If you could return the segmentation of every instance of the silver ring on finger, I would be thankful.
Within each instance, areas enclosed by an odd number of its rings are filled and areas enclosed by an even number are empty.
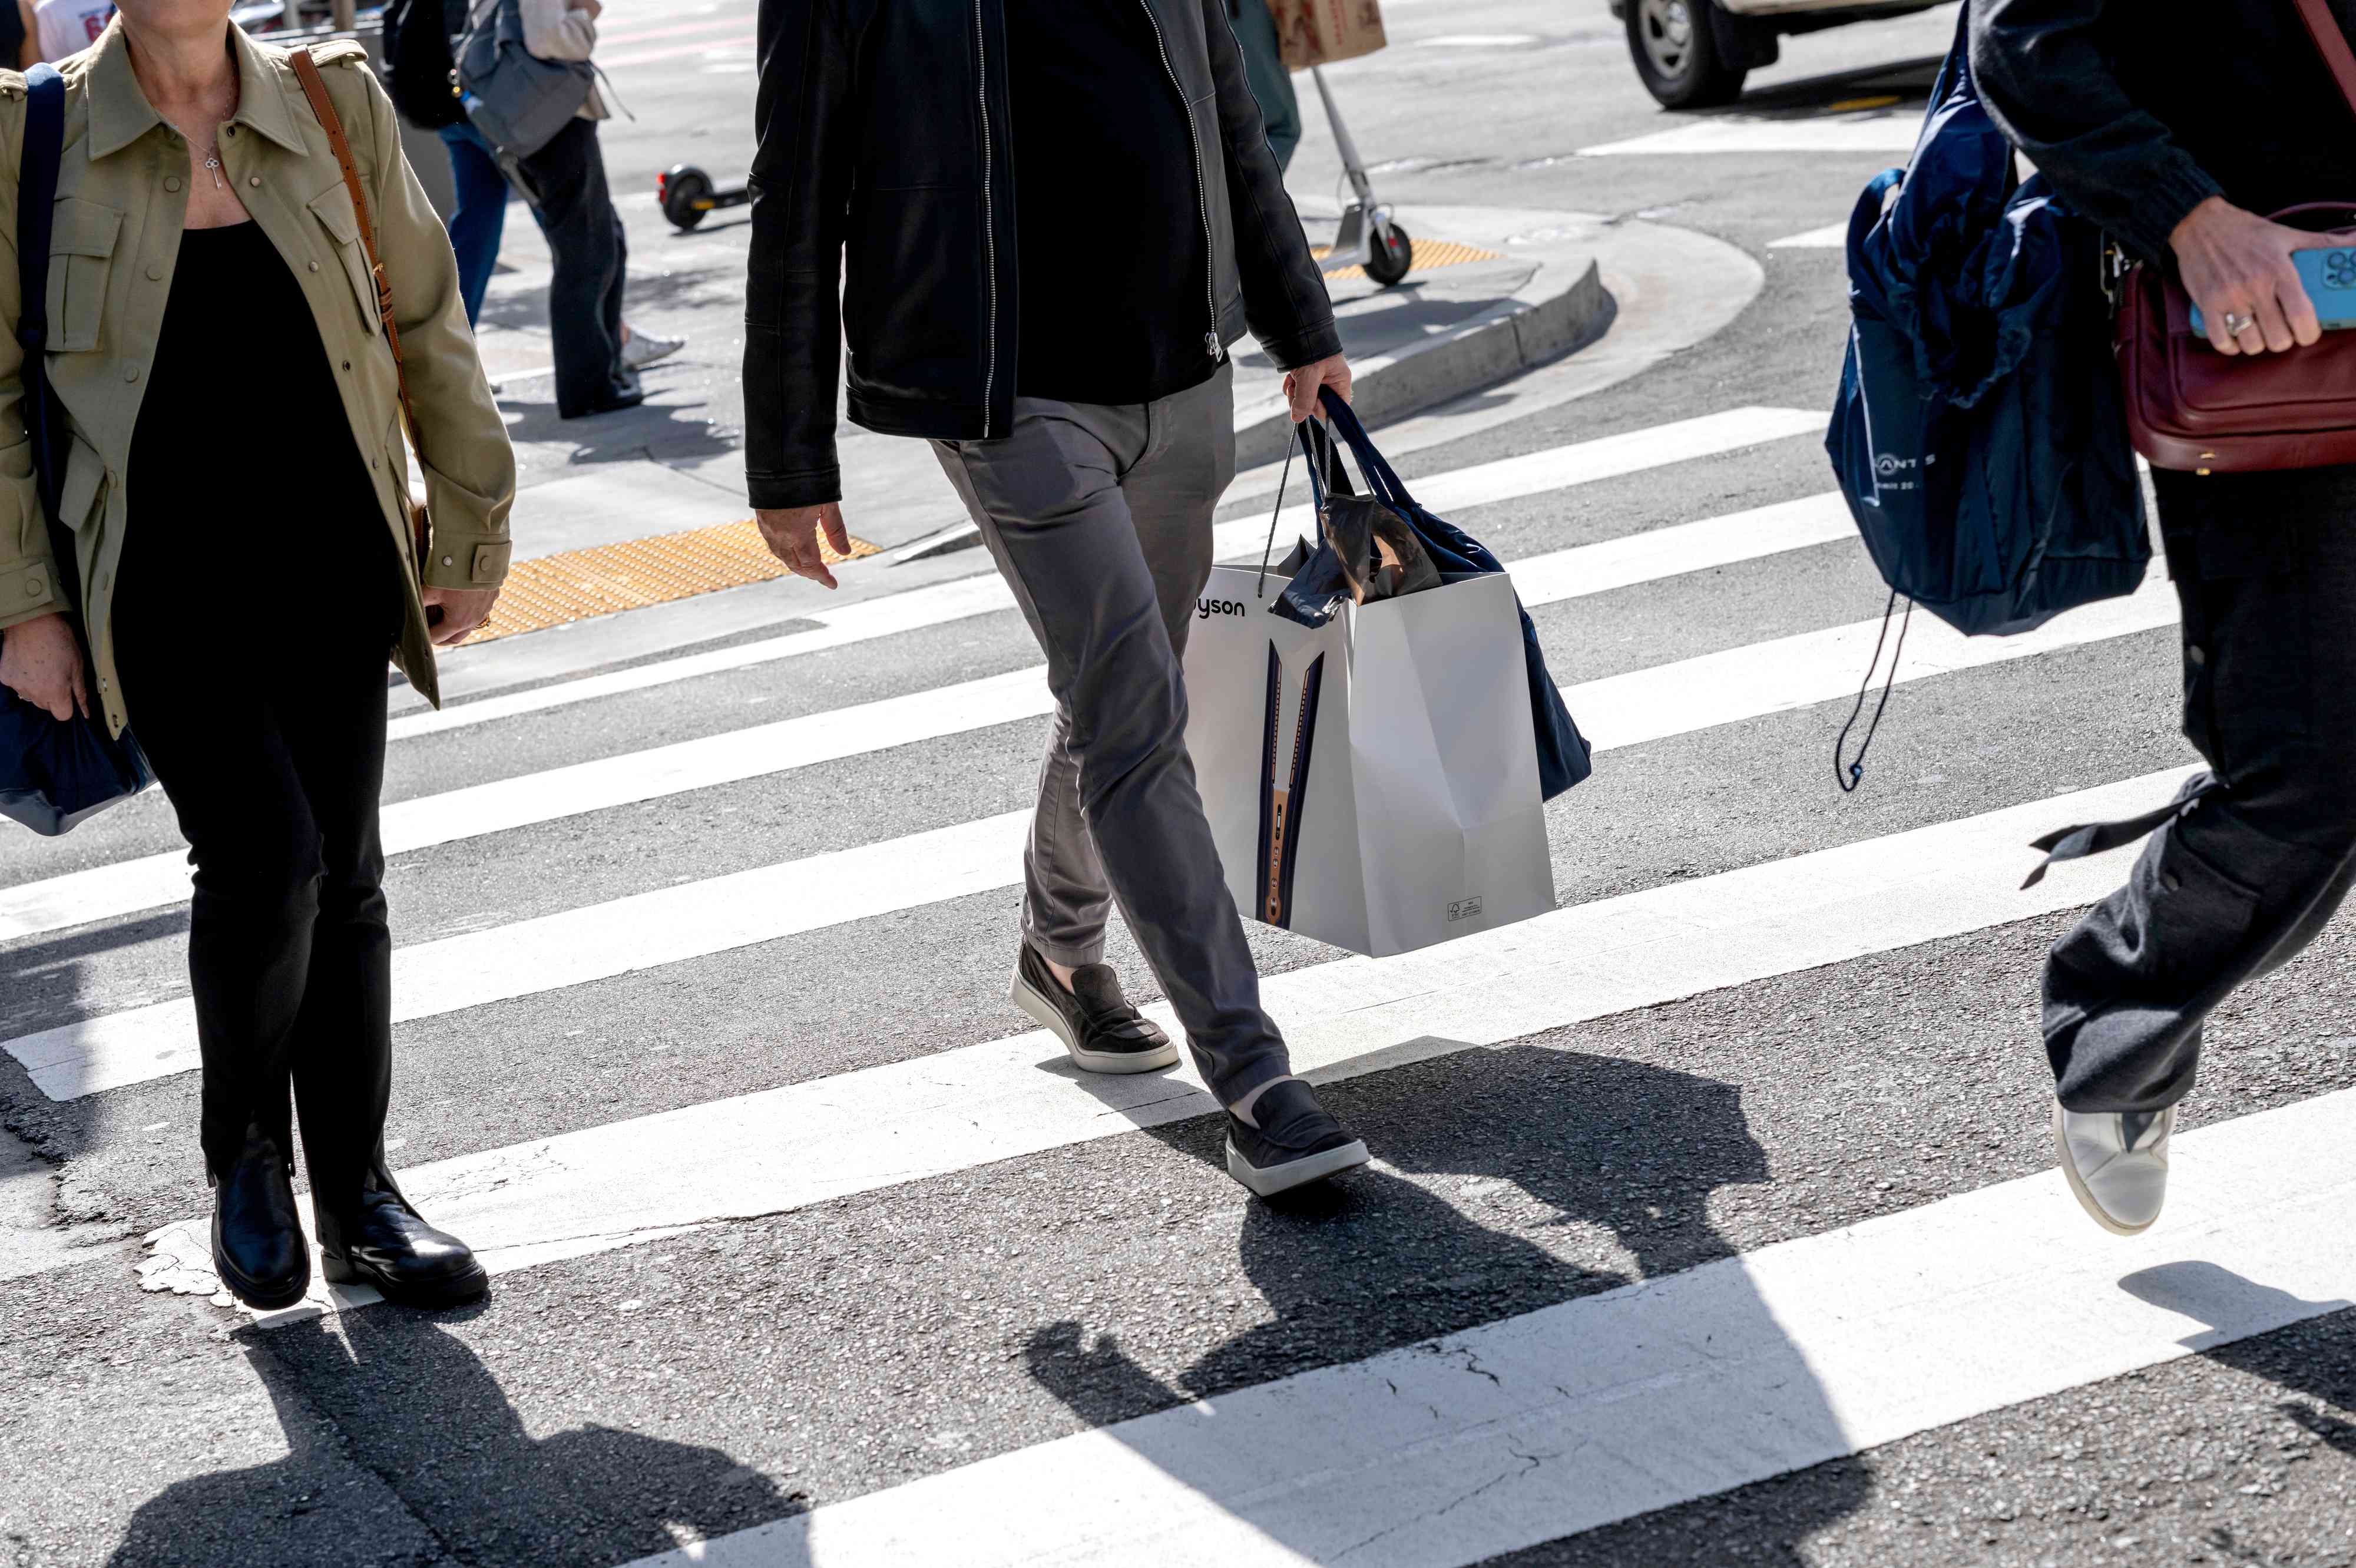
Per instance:
[[[2256,324],[2254,316],[2240,313],[2229,312],[2223,317],[2223,323],[2229,336],[2236,338],[2254,328]]]

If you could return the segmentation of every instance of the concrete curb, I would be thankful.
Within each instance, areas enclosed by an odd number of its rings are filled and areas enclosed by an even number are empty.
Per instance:
[[[1369,427],[1384,424],[1496,382],[1583,347],[1609,326],[1614,306],[1597,262],[1590,257],[1574,277],[1549,276],[1551,268],[1542,270],[1533,294],[1515,297],[1488,314],[1404,355],[1380,357],[1357,365],[1353,406]],[[1280,412],[1237,429],[1237,466],[1247,469],[1281,458],[1290,439],[1290,419]]]

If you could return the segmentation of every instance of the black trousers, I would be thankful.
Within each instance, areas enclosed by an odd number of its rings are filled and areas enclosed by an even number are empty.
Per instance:
[[[572,418],[599,412],[637,395],[639,377],[622,364],[622,317],[626,269],[626,243],[624,226],[613,205],[594,122],[575,118],[546,146],[520,163],[536,216],[554,258],[550,305],[559,416]]]
[[[2186,803],[2149,841],[2128,881],[2052,949],[2044,981],[2044,1032],[2062,1104],[2077,1112],[2154,1112],[2178,1101],[2193,1087],[2206,1017],[2235,987],[2295,958],[2327,924],[2356,880],[2356,467],[2280,474],[2155,476],[2170,570],[2183,605],[2185,732],[2211,769],[2188,788]]]
[[[205,567],[161,531],[130,534],[112,618],[120,678],[134,726],[191,847],[195,874],[188,957],[202,1066],[200,1137],[209,1170],[220,1174],[236,1158],[249,1123],[261,1122],[291,1151],[290,1097],[299,1111],[311,1186],[322,1203],[352,1193],[380,1153],[391,1083],[391,950],[378,815],[387,725],[388,658],[401,615],[390,541],[371,512],[314,520],[322,534],[337,523],[356,532],[339,542],[350,558],[294,600],[262,641],[230,639],[229,604],[204,581]]]

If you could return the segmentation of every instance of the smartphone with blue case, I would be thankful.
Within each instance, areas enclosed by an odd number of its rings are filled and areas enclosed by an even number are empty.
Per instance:
[[[2356,246],[2296,251],[2292,258],[2322,327],[2327,330],[2356,328]],[[2190,324],[2195,334],[2207,336],[2202,314],[2196,305],[2191,310]]]

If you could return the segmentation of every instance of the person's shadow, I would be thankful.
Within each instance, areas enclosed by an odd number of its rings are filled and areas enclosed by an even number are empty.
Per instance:
[[[2340,1452],[2356,1458],[2356,1361],[2346,1356],[2318,1356],[2308,1348],[2287,1348],[2275,1341],[2271,1330],[2337,1312],[2352,1305],[2344,1301],[2311,1301],[2251,1281],[2219,1265],[2203,1262],[2180,1262],[2132,1273],[2119,1282],[2121,1288],[2139,1299],[2211,1326],[2208,1332],[2187,1337],[2181,1343],[2211,1360],[2270,1380],[2326,1408],[2324,1412],[2287,1399],[2276,1407],[2284,1416]],[[2344,1347],[2356,1340],[2356,1324],[2339,1327],[2335,1336]]]
[[[1096,1428],[1257,1386],[1310,1369],[1336,1366],[1731,1258],[1739,1250],[1713,1228],[1708,1204],[1719,1188],[1765,1182],[1768,1169],[1732,1085],[1649,1066],[1530,1045],[1459,1053],[1328,1087],[1320,1093],[1394,1170],[1466,1176],[1467,1212],[1423,1187],[1374,1169],[1247,1212],[1239,1242],[1242,1265],[1273,1317],[1210,1348],[1169,1382],[1139,1364],[1116,1342],[1068,1319],[1040,1326],[1026,1346],[1031,1375]],[[1775,1445],[1821,1460],[1849,1452],[1836,1414],[1746,1280],[1737,1273],[1716,1283],[1711,1323],[1732,1355],[1746,1345],[1778,1366],[1763,1422]],[[1580,1518],[1599,1525],[1622,1516],[1595,1498],[1625,1495],[1626,1459],[1601,1439],[1585,1461],[1533,1468],[1504,1511]],[[1606,1231],[1633,1266],[1629,1272],[1582,1266],[1474,1216],[1511,1188],[1552,1212],[1539,1223]],[[1872,1483],[1860,1466],[1833,1466],[1777,1518],[1779,1532],[1804,1533],[1860,1507]],[[1252,1525],[1315,1562],[1344,1549],[1316,1508],[1259,1499],[1245,1516]],[[1149,1457],[1196,1490],[1226,1502],[1214,1421],[1194,1440],[1156,1435]],[[1154,1135],[1209,1161],[1220,1159],[1220,1128],[1212,1118],[1157,1130]],[[1538,1328],[1543,1353],[1580,1378],[1584,1346]],[[1728,1411],[1729,1430],[1753,1412]],[[1304,1430],[1299,1440],[1315,1444],[1328,1434]]]
[[[450,1327],[488,1308],[430,1316],[388,1309],[343,1314],[333,1331],[323,1323],[241,1335],[241,1346],[273,1401],[290,1453],[274,1462],[181,1480],[140,1507],[109,1562],[112,1568],[209,1562],[307,1563],[441,1561],[447,1539],[464,1540],[468,1562],[596,1567],[671,1551],[680,1543],[666,1526],[679,1524],[710,1539],[805,1510],[809,1503],[719,1451],[591,1423],[538,1439],[530,1434],[491,1373]]]

